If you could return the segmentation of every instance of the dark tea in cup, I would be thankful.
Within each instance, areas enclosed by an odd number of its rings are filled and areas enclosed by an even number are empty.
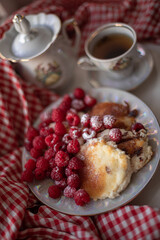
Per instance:
[[[133,39],[129,36],[124,34],[117,33],[113,33],[115,34],[112,34],[104,36],[98,40],[97,41],[93,47],[92,50],[91,54],[96,58],[103,59],[109,59],[117,57],[123,54],[127,51],[129,50],[133,43]]]

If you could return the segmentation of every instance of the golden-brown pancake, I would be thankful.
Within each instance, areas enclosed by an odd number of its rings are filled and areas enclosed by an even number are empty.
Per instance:
[[[130,159],[124,152],[116,147],[117,146],[107,144],[104,140],[100,138],[100,139],[91,140],[87,143],[82,146],[79,154],[77,155],[84,160],[85,167],[81,170],[80,175],[82,183],[82,187],[87,191],[91,198],[95,200],[99,199],[110,198],[114,198],[119,195],[120,192],[125,189],[130,181],[131,174]]]
[[[135,122],[135,116],[132,116],[131,111],[130,113],[129,105],[127,104],[124,105],[122,104],[111,102],[104,102],[102,103],[97,103],[90,112],[91,116],[95,116],[96,115],[102,117],[105,115],[112,115],[116,117],[116,122],[114,125],[114,127],[127,129],[127,130],[131,129],[131,127]]]
[[[81,145],[81,149],[78,155],[80,158],[84,160],[85,165],[83,169],[81,170],[80,175],[82,183],[82,187],[88,192],[91,198],[95,200],[99,199],[110,198],[114,198],[118,196],[120,192],[124,190],[129,184],[132,173],[138,171],[150,161],[152,156],[152,150],[148,143],[147,131],[143,129],[137,132],[131,130],[133,125],[136,121],[137,110],[130,111],[128,104],[122,104],[110,102],[106,102],[104,103],[99,103],[94,106],[90,113],[91,116],[98,116],[102,117],[105,115],[112,115],[116,117],[116,121],[113,127],[120,129],[122,134],[122,138],[120,142],[116,143],[110,140],[109,133],[110,129],[101,129],[97,135],[97,137]]]
[[[122,104],[111,102],[104,102],[100,103],[97,103],[92,109],[90,114],[93,116],[94,115],[96,115],[103,116],[108,114],[113,115],[117,117],[120,117],[129,115],[130,110],[129,109],[129,105],[127,104],[124,105]]]
[[[117,147],[121,150],[125,152],[130,157],[131,161],[131,165],[133,172],[137,172],[139,170],[144,166],[150,161],[153,154],[151,146],[149,146],[148,141],[147,133],[146,130],[143,129],[138,132],[127,131],[123,129],[121,129],[122,137],[121,141],[118,144],[117,142]],[[98,134],[98,136],[104,138],[106,142],[110,141],[109,137],[109,130],[105,130]]]
[[[142,129],[142,130],[136,133],[137,132],[127,132],[128,136],[130,136],[127,140],[127,137],[124,142],[123,137],[122,138],[122,142],[121,142],[118,144],[117,145],[118,148],[124,151],[125,151],[125,153],[129,155],[131,159],[131,166],[133,170],[133,172],[136,172],[146,165],[151,159],[153,154],[151,146],[148,143],[148,138],[146,130]],[[125,130],[121,130],[122,133]]]

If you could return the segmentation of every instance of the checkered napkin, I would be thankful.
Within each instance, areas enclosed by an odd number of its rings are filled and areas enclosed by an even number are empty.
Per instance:
[[[56,100],[59,97],[54,93],[23,81],[15,72],[11,64],[4,60],[0,60],[0,239],[4,240],[25,239],[31,240],[36,239],[40,240],[43,239],[83,239],[87,240],[110,239],[121,239],[125,240],[132,239],[138,240],[143,239],[160,239],[160,210],[152,208],[148,206],[125,206],[111,212],[91,217],[71,216],[60,213],[40,203],[29,190],[27,186],[20,181],[21,171],[22,148],[26,131],[29,125],[33,123],[40,113],[47,105]],[[34,2],[30,5],[18,11],[22,15],[41,12],[50,13],[55,13],[60,17],[62,21],[72,16],[75,17],[82,31],[82,41],[81,50],[83,50],[84,42],[87,37],[92,30],[101,25],[108,22],[119,21],[131,24],[137,32],[139,40],[151,40],[158,43],[160,40],[160,24],[159,20],[160,12],[160,4],[159,0],[143,0],[105,1],[91,1],[73,0],[68,1],[66,0],[40,0]],[[0,37],[10,27],[12,16],[0,27]]]

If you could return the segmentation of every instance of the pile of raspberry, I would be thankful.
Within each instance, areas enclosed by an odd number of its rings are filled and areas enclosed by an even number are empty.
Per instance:
[[[87,192],[83,189],[81,189],[81,184],[79,172],[84,166],[83,161],[76,156],[80,149],[80,141],[82,141],[82,133],[81,120],[79,112],[86,112],[96,104],[96,99],[89,95],[81,88],[76,88],[71,96],[69,95],[65,95],[57,108],[52,110],[48,117],[39,124],[38,128],[31,126],[28,130],[26,136],[25,149],[30,152],[31,157],[25,165],[25,169],[22,173],[21,177],[22,181],[31,182],[35,179],[38,180],[42,180],[46,178],[50,178],[53,180],[53,184],[48,189],[48,193],[51,198],[59,198],[63,194],[65,197],[74,198],[76,204],[82,206],[90,201],[90,198]]]
[[[32,126],[28,129],[26,136],[25,149],[29,151],[32,158],[29,159],[25,165],[25,169],[22,173],[21,177],[22,181],[31,182],[35,179],[38,180],[42,180],[46,178],[50,178],[53,180],[53,184],[48,189],[48,193],[50,197],[55,199],[61,197],[62,193],[66,197],[73,198],[76,204],[82,206],[90,201],[89,195],[85,190],[81,188],[80,170],[84,167],[84,161],[76,156],[80,150],[80,146],[88,140],[96,137],[98,132],[106,129],[110,129],[109,137],[112,141],[119,142],[122,136],[120,129],[114,127],[116,120],[114,116],[110,115],[105,115],[102,119],[98,116],[90,116],[88,112],[97,102],[95,98],[89,95],[81,88],[76,88],[71,96],[69,95],[65,95],[57,108],[53,109],[49,115],[39,124],[38,129]]]

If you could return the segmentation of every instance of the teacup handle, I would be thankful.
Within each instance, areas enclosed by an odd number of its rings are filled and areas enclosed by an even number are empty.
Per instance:
[[[78,66],[79,66],[84,70],[98,71],[100,69],[87,57],[80,57],[77,62]]]
[[[75,31],[76,36],[75,37],[75,42],[73,47],[75,55],[79,55],[78,54],[80,48],[81,34],[81,33],[77,23],[74,18],[70,18],[72,19],[69,19],[65,21],[64,22],[62,26],[62,33],[64,37],[68,43],[69,45],[71,42],[71,41],[69,37],[68,38],[67,30],[67,26],[71,24],[72,24],[73,27]]]

